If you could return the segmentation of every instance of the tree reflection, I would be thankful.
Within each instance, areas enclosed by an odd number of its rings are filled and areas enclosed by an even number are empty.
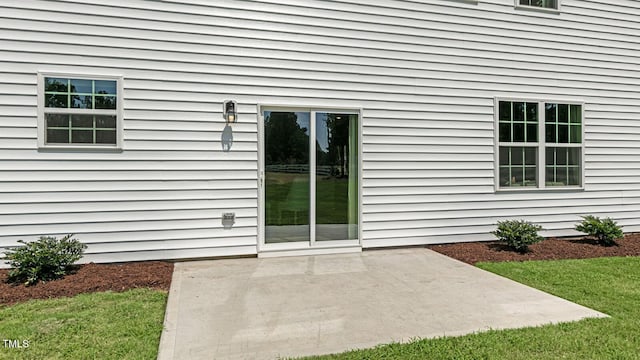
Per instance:
[[[271,112],[265,119],[265,156],[266,164],[273,165],[302,164],[307,164],[309,155],[308,151],[309,137],[309,128],[301,126],[296,113],[292,112]]]
[[[349,115],[335,114],[331,113],[326,115],[324,123],[327,133],[327,144],[326,149],[317,142],[317,161],[319,166],[331,166],[331,175],[340,178],[348,176],[349,119]]]

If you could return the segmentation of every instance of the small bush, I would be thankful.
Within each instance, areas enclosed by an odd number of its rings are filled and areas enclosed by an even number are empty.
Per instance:
[[[508,220],[504,221],[498,221],[496,230],[491,233],[497,237],[499,241],[515,250],[523,253],[529,251],[528,246],[535,243],[542,241],[544,238],[538,234],[538,231],[542,230],[542,227],[523,220]]]
[[[575,226],[576,230],[587,234],[596,238],[601,245],[608,246],[616,245],[615,240],[622,238],[624,234],[621,227],[614,221],[608,217],[604,219],[590,215],[582,216],[583,220]]]
[[[17,282],[24,283],[26,286],[35,284],[40,281],[44,282],[57,279],[62,277],[70,271],[73,264],[80,259],[86,247],[86,245],[73,238],[74,234],[69,234],[60,239],[55,237],[43,236],[36,241],[32,242],[26,242],[19,240],[24,246],[12,248],[5,252],[5,258],[12,268],[9,273],[8,280],[11,282]]]

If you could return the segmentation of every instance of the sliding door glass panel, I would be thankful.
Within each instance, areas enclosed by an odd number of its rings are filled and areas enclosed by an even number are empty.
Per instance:
[[[286,112],[266,111],[264,115],[265,159],[265,243],[310,241],[310,123],[310,112]]]
[[[358,116],[354,114],[324,113],[318,112],[316,116],[316,175],[316,232],[316,241],[358,239],[358,149],[357,128]]]

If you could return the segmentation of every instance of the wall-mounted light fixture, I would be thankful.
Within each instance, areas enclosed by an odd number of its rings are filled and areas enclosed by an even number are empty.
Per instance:
[[[235,123],[237,120],[237,102],[232,100],[228,100],[223,102],[223,111],[224,117],[227,123]]]

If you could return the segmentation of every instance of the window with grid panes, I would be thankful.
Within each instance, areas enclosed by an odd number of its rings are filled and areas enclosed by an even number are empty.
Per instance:
[[[582,173],[582,106],[570,104],[545,103],[545,186],[581,186]]]
[[[500,101],[499,106],[499,175],[501,187],[537,187],[537,161],[539,120],[537,103]]]
[[[97,145],[115,145],[117,141],[118,81],[114,79],[101,79],[54,77],[44,76],[44,112],[45,137],[44,144]]]
[[[558,9],[558,4],[559,0],[518,0],[518,5],[522,6],[526,6],[542,8],[551,9]]]
[[[500,189],[578,187],[582,186],[582,140],[582,104],[576,104],[530,101],[508,101],[500,100],[497,105],[498,159],[498,185]]]

